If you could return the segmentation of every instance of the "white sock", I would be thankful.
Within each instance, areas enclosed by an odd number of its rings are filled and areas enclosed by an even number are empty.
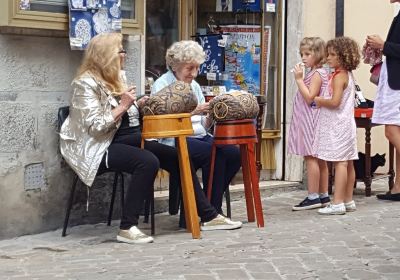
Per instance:
[[[320,198],[324,198],[329,197],[328,193],[326,192],[324,193],[320,193],[319,196]]]
[[[311,200],[313,200],[319,198],[319,197],[318,193],[309,193],[308,195],[308,199]]]

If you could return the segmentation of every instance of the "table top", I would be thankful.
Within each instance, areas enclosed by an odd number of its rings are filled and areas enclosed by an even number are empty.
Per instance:
[[[355,108],[354,111],[354,117],[357,118],[372,118],[373,108]]]

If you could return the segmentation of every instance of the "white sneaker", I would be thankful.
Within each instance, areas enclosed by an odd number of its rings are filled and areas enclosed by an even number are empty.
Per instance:
[[[339,203],[341,204],[330,204],[326,207],[318,210],[318,214],[325,215],[342,215],[346,213],[346,209],[344,203]]]
[[[347,212],[352,212],[356,211],[356,205],[353,199],[352,201],[345,203],[344,204],[346,211]]]
[[[135,226],[133,226],[128,230],[120,230],[117,236],[117,240],[120,242],[135,244],[151,243],[154,241],[153,237],[146,235]]]
[[[221,230],[228,230],[237,229],[242,227],[242,222],[238,221],[233,221],[228,218],[223,216],[219,214],[217,217],[210,221],[201,224],[201,229],[202,231]]]

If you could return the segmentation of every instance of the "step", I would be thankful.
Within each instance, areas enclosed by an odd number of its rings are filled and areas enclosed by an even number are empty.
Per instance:
[[[303,185],[299,182],[282,181],[274,180],[269,181],[260,181],[259,185],[261,197],[270,196],[275,193],[286,192],[296,190],[303,189]],[[154,208],[156,213],[168,212],[168,190],[164,190],[158,191],[156,190],[154,194],[155,198]],[[235,201],[237,200],[244,199],[244,184],[236,184],[230,186],[231,201]]]

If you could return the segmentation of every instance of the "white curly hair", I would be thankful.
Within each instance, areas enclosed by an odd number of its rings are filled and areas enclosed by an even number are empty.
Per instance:
[[[183,63],[193,63],[202,64],[205,60],[206,55],[202,47],[197,42],[190,40],[181,40],[183,41],[176,42],[169,47],[166,53],[166,63],[169,70],[175,70],[177,66]]]

